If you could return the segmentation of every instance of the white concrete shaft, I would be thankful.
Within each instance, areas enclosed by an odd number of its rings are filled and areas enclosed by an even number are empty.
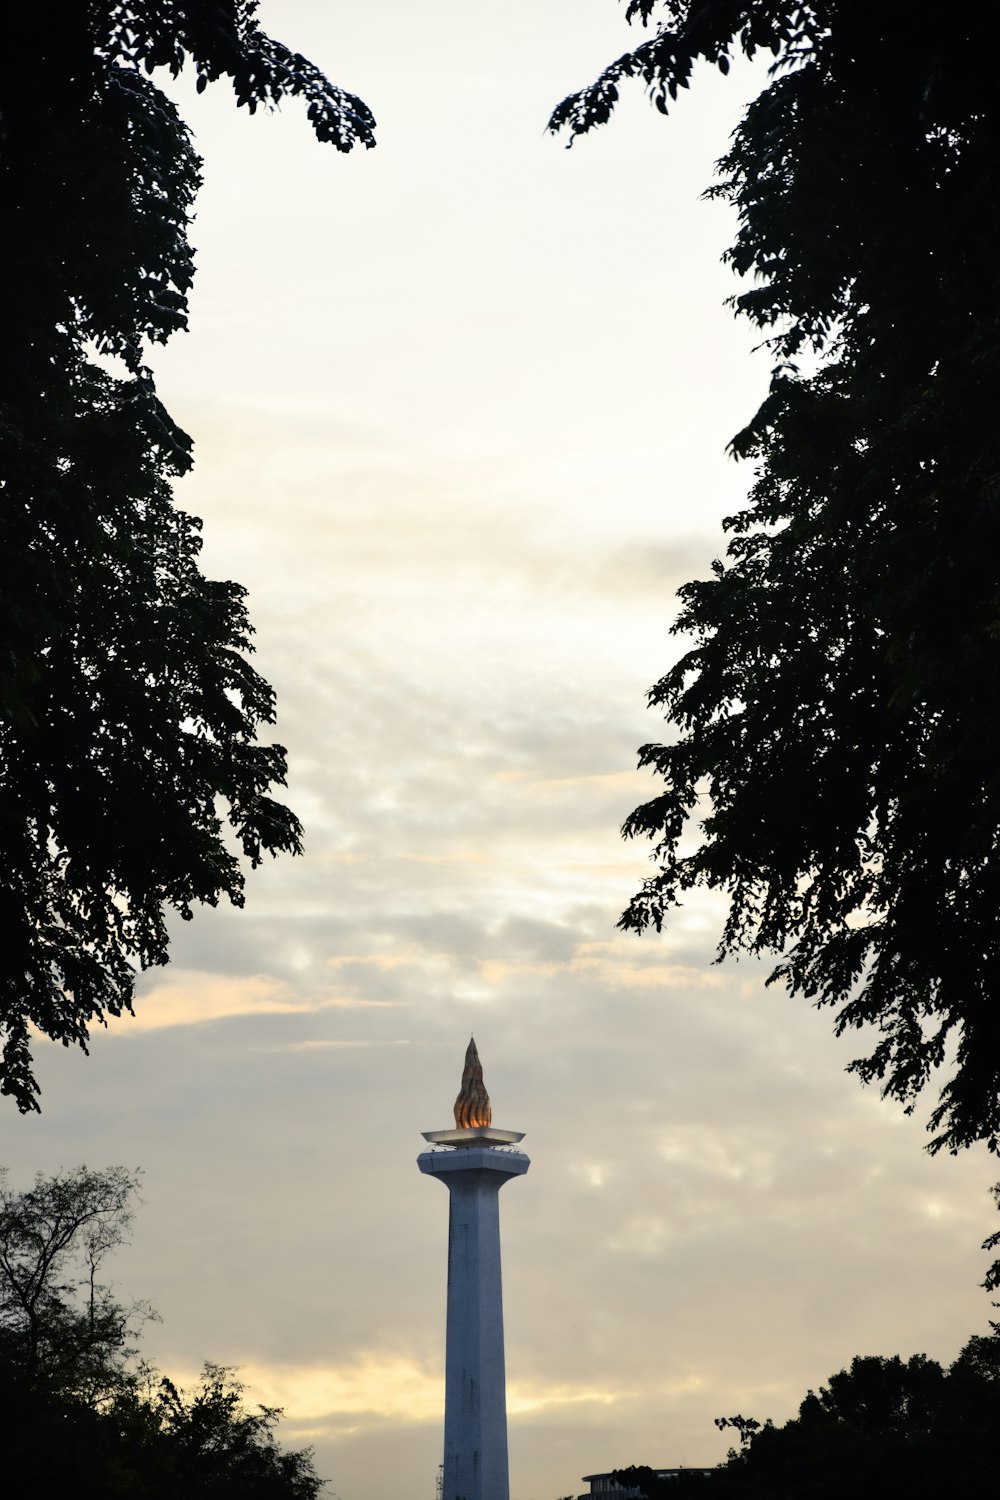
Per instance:
[[[421,1171],[439,1177],[450,1191],[443,1500],[509,1500],[504,1348],[498,1198],[502,1183],[527,1171],[530,1159],[522,1152],[472,1147],[424,1153],[417,1159]]]

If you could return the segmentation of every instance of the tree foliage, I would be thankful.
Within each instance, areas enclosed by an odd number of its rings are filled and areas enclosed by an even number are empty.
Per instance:
[[[284,748],[256,741],[257,729],[274,719],[274,693],[247,662],[251,631],[241,586],[204,577],[198,567],[200,522],[174,506],[169,483],[191,466],[191,442],[160,405],[147,362],[149,349],[185,327],[194,264],[187,232],[201,167],[187,128],[150,74],[193,66],[199,88],[226,77],[249,110],[301,95],[316,136],[342,150],[373,143],[371,114],[360,101],[331,84],[313,65],[266,36],[255,22],[256,0],[40,0],[7,9],[0,63],[0,193],[5,221],[0,256],[5,331],[0,356],[0,1031],[4,1039],[0,1087],[23,1111],[37,1108],[28,1029],[85,1049],[91,1024],[130,1008],[135,969],[167,960],[166,911],[189,918],[194,902],[243,901],[241,859],[223,836],[226,821],[249,862],[301,847],[298,820],[267,791],[285,778]]]
[[[622,1469],[614,1470],[611,1477],[614,1484],[624,1493],[623,1500],[677,1500],[677,1481],[680,1477],[687,1486],[702,1477],[702,1470],[678,1471],[657,1471],[646,1465],[632,1465]]]
[[[47,1178],[39,1174],[32,1189],[18,1193],[7,1187],[5,1169],[0,1171],[0,1361],[24,1389],[56,1391],[93,1405],[122,1388],[138,1322],[151,1314],[142,1305],[122,1306],[99,1279],[104,1259],[127,1238],[138,1184],[137,1176],[119,1167],[96,1173],[82,1167]]]
[[[283,1450],[273,1434],[281,1411],[270,1407],[247,1408],[243,1387],[230,1369],[207,1362],[197,1386],[187,1392],[135,1359],[134,1335],[138,1318],[152,1316],[143,1305],[124,1306],[97,1278],[105,1258],[127,1238],[137,1191],[138,1175],[117,1167],[95,1172],[82,1167],[48,1177],[39,1174],[32,1188],[20,1193],[0,1186],[0,1440],[7,1491],[52,1500],[69,1493],[81,1500],[107,1500],[108,1495],[158,1500],[315,1500],[322,1487],[308,1450]]]
[[[833,1500],[846,1494],[892,1500],[936,1500],[940,1495],[989,1491],[995,1470],[994,1435],[1000,1412],[1000,1336],[994,1328],[992,1335],[973,1337],[948,1369],[921,1354],[910,1358],[861,1356],[802,1401],[797,1416],[780,1427],[740,1416],[717,1419],[716,1426],[738,1432],[741,1446],[730,1450],[727,1462],[705,1475],[693,1471],[659,1482],[652,1470],[636,1468],[620,1471],[614,1477],[640,1491],[646,1500],[685,1500],[686,1496],[736,1495],[758,1500]]]
[[[780,1427],[765,1422],[729,1461],[721,1487],[752,1495],[823,1497],[849,1492],[912,1499],[987,1487],[994,1467],[992,1437],[1000,1411],[1000,1386],[996,1378],[996,1360],[1000,1339],[995,1336],[972,1342],[991,1348],[991,1358],[986,1361],[965,1349],[949,1369],[920,1354],[909,1359],[860,1356],[816,1392],[808,1392],[793,1420]]]
[[[836,1032],[874,1029],[872,1049],[850,1066],[910,1109],[939,1064],[950,1068],[931,1118],[932,1150],[1000,1139],[1000,1013],[993,981],[1000,965],[1000,696],[1000,429],[999,100],[995,78],[1000,12],[984,1],[936,9],[926,25],[903,0],[631,0],[626,15],[653,29],[646,39],[553,113],[552,125],[577,135],[608,119],[623,78],[639,77],[665,113],[701,61],[726,71],[736,53],[773,55],[768,83],[740,121],[709,194],[735,205],[739,231],[726,259],[749,284],[732,302],[763,334],[774,359],[769,394],[731,450],[756,465],[748,505],[724,523],[733,538],[710,578],[686,584],[675,628],[693,642],[649,695],[673,729],[668,743],[643,746],[639,762],[664,778],[665,790],[630,816],[624,832],[653,839],[658,872],[631,902],[621,925],[657,928],[694,885],[725,891],[730,902],[719,957],[741,949],[781,956],[772,978],[836,1013]]]
[[[323,1488],[309,1450],[283,1449],[275,1437],[278,1409],[246,1406],[242,1385],[229,1370],[208,1363],[195,1387],[183,1392],[167,1379],[152,1382],[136,1376],[100,1406],[59,1391],[23,1387],[13,1382],[0,1364],[0,1435],[3,1439],[5,1480],[12,1493],[35,1496],[39,1500],[108,1500],[109,1495],[128,1500],[316,1500]]]

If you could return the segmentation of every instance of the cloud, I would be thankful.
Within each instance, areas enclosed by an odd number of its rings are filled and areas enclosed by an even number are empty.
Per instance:
[[[319,1051],[333,1049],[366,1049],[382,1047],[401,1047],[426,1046],[425,1042],[408,1039],[328,1039],[311,1039],[277,1044],[270,1047],[259,1048],[256,1050],[272,1052],[288,1052]],[[362,1004],[375,1002],[361,1002]]]
[[[293,1014],[310,1008],[306,1003],[296,998],[287,985],[268,976],[226,977],[215,974],[174,969],[136,1002],[135,1015],[109,1021],[109,1028],[115,1035],[129,1037],[138,1033],[170,1027],[195,1025],[242,1016],[273,1014]]]
[[[173,968],[141,977],[136,1013],[94,1037],[90,1057],[40,1045],[43,1116],[12,1122],[9,1154],[22,1179],[78,1161],[143,1163],[145,1205],[110,1272],[126,1297],[148,1298],[161,1312],[145,1351],[166,1369],[197,1370],[204,1358],[242,1366],[259,1398],[287,1405],[346,1500],[391,1500],[405,1483],[430,1495],[439,1458],[448,1205],[414,1166],[423,1131],[449,1122],[469,1031],[476,1033],[498,1124],[525,1130],[532,1170],[501,1201],[515,1497],[565,1495],[582,1473],[620,1463],[713,1460],[726,1448],[711,1419],[732,1409],[783,1420],[805,1392],[860,1351],[952,1355],[988,1314],[979,1244],[991,1227],[989,1160],[926,1158],[921,1128],[842,1073],[853,1049],[831,1039],[829,1017],[763,984],[764,964],[712,964],[722,903],[693,891],[661,937],[616,934],[616,917],[649,870],[645,846],[621,844],[619,824],[658,784],[634,769],[637,746],[661,734],[644,696],[683,645],[670,635],[676,588],[723,548],[719,517],[738,509],[749,478],[722,455],[767,384],[743,359],[749,340],[721,310],[726,219],[682,217],[725,145],[738,82],[702,80],[679,132],[638,106],[569,154],[537,135],[557,74],[614,54],[615,8],[519,4],[478,20],[490,43],[471,48],[451,6],[392,3],[392,26],[373,7],[289,6],[290,43],[356,73],[386,122],[379,151],[354,161],[314,146],[295,111],[251,119],[212,89],[189,101],[206,162],[192,335],[156,355],[160,394],[196,440],[196,470],[177,487],[179,504],[204,518],[205,571],[246,584],[260,670],[275,686],[292,803],[305,821],[306,857],[267,863],[248,877],[245,909],[207,909],[173,928]],[[537,123],[476,107],[455,131],[455,102],[500,98],[526,60],[540,90]]]
[[[109,1019],[109,1031],[125,1037],[170,1027],[197,1026],[217,1021],[266,1016],[293,1016],[325,1011],[339,1012],[372,1008],[398,1008],[400,1001],[341,995],[310,998],[297,991],[286,981],[267,975],[226,977],[214,972],[195,971],[172,967],[165,977],[153,982],[135,1001],[135,1015]]]
[[[294,1437],[354,1434],[367,1422],[443,1423],[444,1373],[400,1352],[364,1351],[347,1365],[322,1364],[246,1363],[235,1372],[250,1402],[281,1408]],[[558,1414],[561,1410],[585,1406],[610,1407],[629,1401],[657,1399],[700,1389],[702,1377],[689,1373],[676,1381],[628,1385],[606,1384],[590,1379],[554,1382],[510,1379],[506,1403],[510,1419]],[[198,1382],[194,1371],[186,1371],[172,1377],[181,1386],[192,1387]]]

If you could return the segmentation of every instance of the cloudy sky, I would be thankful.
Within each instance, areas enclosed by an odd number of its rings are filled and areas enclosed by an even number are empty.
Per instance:
[[[43,1115],[3,1121],[14,1179],[79,1162],[143,1167],[145,1206],[116,1272],[121,1289],[159,1308],[146,1353],[180,1379],[209,1359],[239,1366],[257,1398],[286,1406],[285,1439],[310,1443],[341,1500],[432,1499],[441,1442],[447,1196],[415,1169],[421,1130],[447,1127],[470,1031],[478,1038],[497,1125],[524,1130],[533,1168],[502,1197],[513,1500],[550,1500],[580,1490],[580,1475],[620,1464],[714,1463],[727,1447],[711,1418],[736,1412],[785,1420],[802,1395],[858,1353],[924,1352],[948,1361],[988,1317],[979,1241],[993,1228],[985,1158],[928,1159],[921,1128],[843,1075],[852,1049],[831,1039],[829,1018],[764,987],[758,965],[711,966],[719,909],[693,898],[662,938],[617,935],[615,919],[646,871],[646,849],[619,841],[619,823],[654,784],[634,771],[636,746],[659,733],[643,694],[671,660],[674,589],[720,552],[720,518],[738,507],[749,479],[723,452],[760,397],[767,371],[722,303],[734,286],[718,259],[733,230],[726,209],[698,201],[758,72],[702,76],[666,122],[636,93],[608,128],[569,151],[543,132],[550,107],[629,43],[615,0],[509,0],[505,6],[276,0],[261,7],[265,26],[369,101],[379,121],[378,150],[345,158],[314,143],[298,108],[252,118],[234,111],[227,89],[176,88],[207,162],[194,236],[200,266],[190,333],[156,359],[162,397],[195,439],[197,464],[177,500],[205,520],[205,570],[249,586],[261,669],[276,686],[293,803],[306,825],[307,855],[257,872],[244,911],[207,911],[176,931],[173,966],[143,979],[136,1017],[95,1038],[91,1059],[42,1046]]]

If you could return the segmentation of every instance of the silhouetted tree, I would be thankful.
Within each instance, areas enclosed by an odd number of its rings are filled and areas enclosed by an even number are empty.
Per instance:
[[[186,1392],[135,1359],[134,1333],[138,1318],[152,1316],[144,1305],[123,1306],[97,1277],[105,1257],[126,1239],[136,1195],[137,1175],[119,1167],[94,1172],[82,1167],[48,1177],[38,1176],[32,1189],[18,1193],[0,1184],[0,1436],[4,1493],[46,1500],[106,1500],[109,1495],[158,1500],[314,1500],[322,1487],[308,1450],[284,1451],[273,1436],[280,1410],[245,1406],[243,1387],[230,1369],[208,1363],[196,1388]]]
[[[652,1470],[637,1468],[616,1471],[620,1483],[639,1488],[647,1500],[683,1500],[687,1496],[742,1495],[751,1500],[837,1500],[845,1494],[889,1500],[938,1500],[941,1495],[986,1493],[995,1484],[995,1432],[1000,1413],[1000,1335],[994,1334],[973,1339],[948,1369],[920,1354],[904,1362],[901,1358],[857,1357],[816,1393],[808,1391],[796,1417],[780,1427],[740,1417],[718,1419],[716,1425],[739,1433],[740,1448],[730,1450],[728,1461],[706,1475],[682,1471],[674,1478],[659,1481]]]
[[[4,1481],[8,1493],[44,1500],[107,1500],[110,1495],[146,1500],[315,1500],[323,1488],[309,1450],[284,1450],[273,1433],[281,1412],[271,1407],[247,1408],[240,1383],[225,1369],[208,1364],[196,1388],[182,1393],[166,1378],[154,1386],[136,1379],[98,1407],[55,1389],[28,1389],[11,1382],[0,1365],[0,1434],[4,1451]]]
[[[208,1363],[198,1387],[191,1393],[182,1393],[168,1380],[162,1380],[151,1408],[160,1422],[160,1438],[172,1469],[178,1495],[204,1496],[223,1500],[312,1500],[322,1487],[308,1450],[282,1450],[273,1435],[281,1410],[261,1405],[250,1411],[244,1404],[244,1388],[231,1371]]]
[[[18,1193],[6,1185],[7,1169],[0,1169],[0,1357],[9,1376],[25,1389],[54,1390],[93,1406],[122,1388],[138,1322],[151,1315],[143,1305],[122,1306],[99,1279],[104,1259],[128,1237],[139,1178],[119,1166],[96,1172],[82,1167],[46,1177],[39,1173],[32,1188]]]
[[[736,206],[739,232],[726,259],[752,283],[733,302],[764,333],[774,361],[769,395],[731,449],[757,466],[748,506],[724,523],[734,538],[709,579],[686,584],[675,628],[695,641],[649,695],[673,727],[669,743],[644,746],[639,760],[665,778],[666,790],[630,815],[624,832],[654,839],[659,872],[631,902],[621,925],[658,928],[686,890],[700,884],[727,892],[730,904],[719,956],[741,949],[781,955],[772,977],[836,1013],[835,1031],[874,1027],[877,1044],[850,1068],[909,1108],[946,1057],[951,1070],[931,1116],[932,1150],[998,1142],[1000,1131],[1000,1016],[994,979],[1000,965],[1000,573],[1000,324],[1000,97],[996,85],[1000,11],[983,0],[919,16],[902,0],[630,0],[628,18],[657,24],[645,41],[555,110],[551,125],[579,134],[608,119],[623,78],[640,77],[664,114],[701,60],[727,71],[734,53],[774,55],[769,83],[744,113],[710,194]]]
[[[677,1500],[677,1481],[682,1475],[671,1473],[663,1477],[650,1467],[643,1465],[635,1465],[612,1472],[612,1480],[628,1495],[634,1496],[636,1500]],[[690,1471],[683,1474],[686,1484],[696,1483],[702,1477],[700,1471]]]
[[[167,960],[166,910],[190,917],[194,902],[243,901],[240,859],[222,840],[226,816],[248,861],[301,847],[298,820],[266,793],[286,773],[283,747],[256,743],[257,726],[274,720],[274,692],[247,663],[251,631],[240,585],[206,579],[198,568],[200,522],[174,507],[168,482],[191,464],[191,442],[160,405],[146,361],[148,348],[185,327],[193,266],[187,228],[201,168],[187,128],[150,73],[193,67],[199,88],[226,77],[249,110],[298,94],[318,138],[344,150],[373,143],[371,114],[360,101],[329,83],[311,63],[264,35],[255,21],[256,0],[40,0],[5,8],[0,53],[0,280],[4,301],[0,378],[0,1028],[4,1041],[0,1087],[23,1111],[37,1108],[28,1029],[85,1049],[91,1023],[131,1008],[134,969]]]

